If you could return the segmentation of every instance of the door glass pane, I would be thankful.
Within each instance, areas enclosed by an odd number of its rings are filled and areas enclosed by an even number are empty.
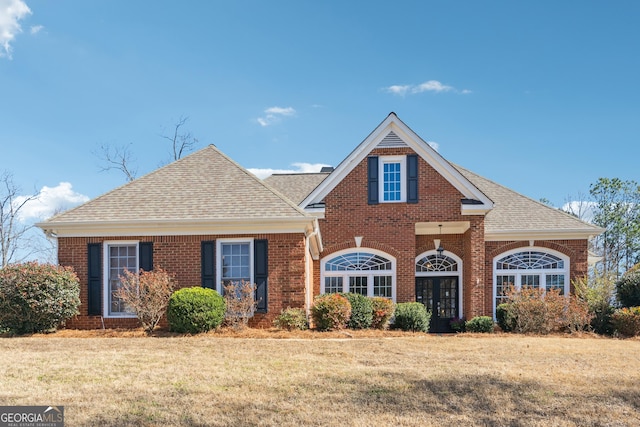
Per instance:
[[[440,279],[440,317],[449,318],[457,317],[457,279],[451,278]]]

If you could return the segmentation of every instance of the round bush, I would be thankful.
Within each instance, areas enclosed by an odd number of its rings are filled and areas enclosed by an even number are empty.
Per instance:
[[[494,323],[492,318],[488,316],[477,316],[465,322],[465,327],[467,332],[484,333],[489,333],[493,332]]]
[[[347,327],[351,329],[367,329],[371,327],[373,316],[373,307],[370,299],[363,295],[354,293],[343,293],[342,295],[348,300],[351,306],[351,315],[347,323]]]
[[[380,329],[387,329],[389,322],[393,315],[395,310],[395,304],[390,299],[381,297],[372,297],[371,300],[373,310],[371,328]]]
[[[413,331],[428,332],[431,313],[427,311],[425,306],[421,303],[417,302],[408,302],[406,303],[399,303],[396,305],[395,314],[394,327],[406,331]]]
[[[33,262],[21,264],[12,264],[0,269],[0,329],[6,329],[13,333],[20,334],[49,331],[54,329],[62,323],[78,313],[78,308],[80,304],[78,278],[71,268]]]
[[[622,307],[633,307],[640,306],[640,268],[636,267],[626,273],[616,284],[616,296]]]
[[[496,311],[496,319],[499,326],[504,332],[509,332],[514,330],[515,326],[515,319],[511,313],[509,303],[502,303],[497,306]]]
[[[640,335],[640,307],[629,307],[615,310],[612,317],[612,322],[615,329],[620,335],[632,337]]]
[[[182,333],[196,333],[205,332],[219,327],[224,319],[226,309],[226,305],[222,296],[215,290],[200,287],[182,288],[173,293],[169,301],[167,312],[167,318],[171,331]]]
[[[316,296],[311,311],[315,326],[317,330],[326,331],[336,329],[344,329],[351,315],[351,306],[348,300],[340,294],[333,293]]]
[[[297,330],[304,330],[308,329],[308,323],[305,311],[300,308],[288,308],[282,310],[280,315],[274,319],[274,326],[280,329],[283,329],[288,331]]]

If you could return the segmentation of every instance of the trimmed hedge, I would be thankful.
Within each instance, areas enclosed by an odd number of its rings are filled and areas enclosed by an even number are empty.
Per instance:
[[[22,264],[12,264],[0,269],[0,330],[7,330],[13,333],[20,334],[51,331],[62,323],[78,313],[78,308],[80,304],[78,279],[72,268],[34,262],[29,262]]]
[[[338,329],[344,329],[351,316],[351,306],[349,300],[337,293],[330,293],[316,296],[311,310],[312,316],[316,329],[323,331]]]
[[[378,329],[385,329],[388,327],[390,319],[393,317],[395,310],[395,305],[391,299],[380,297],[371,297],[371,302],[373,311],[372,314],[372,319],[371,328]]]
[[[195,333],[206,332],[219,327],[224,319],[226,309],[226,305],[222,296],[216,291],[211,289],[199,287],[190,287],[181,289],[173,293],[169,301],[167,312],[167,318],[171,331],[182,333]]]
[[[484,333],[489,333],[493,332],[494,323],[492,318],[488,316],[477,316],[465,322],[465,327],[467,332]]]
[[[612,322],[615,329],[620,335],[632,337],[640,335],[640,307],[630,307],[616,310],[613,314],[612,318]]]
[[[273,323],[275,327],[289,331],[296,330],[304,330],[308,329],[308,322],[305,311],[300,308],[289,308],[282,310],[280,315],[275,318]]]
[[[395,328],[407,331],[422,332],[428,332],[431,317],[431,313],[427,311],[425,306],[421,303],[417,302],[408,302],[404,303],[399,303],[396,305],[394,325]]]
[[[367,329],[371,327],[373,316],[373,309],[371,299],[363,295],[355,293],[342,293],[341,295],[345,297],[349,302],[351,306],[351,314],[347,323],[347,327],[350,329]]]

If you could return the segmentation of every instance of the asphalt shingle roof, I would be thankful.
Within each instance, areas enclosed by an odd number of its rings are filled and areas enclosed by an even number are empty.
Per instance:
[[[309,216],[292,202],[222,153],[213,144],[205,148],[118,188],[71,210],[51,218],[47,223],[53,225],[57,223],[103,221],[112,222],[138,220],[209,220],[279,218],[285,220],[289,218],[299,218]]]
[[[295,173],[293,174],[275,174],[268,177],[264,180],[267,184],[271,186],[287,197],[295,203],[300,204],[330,173]]]
[[[550,232],[564,230],[593,230],[594,234],[598,234],[602,231],[598,227],[580,220],[573,216],[557,209],[536,201],[474,173],[457,165],[452,165],[474,185],[494,202],[494,208],[485,215],[485,233],[490,233],[516,231],[536,231],[545,230]]]

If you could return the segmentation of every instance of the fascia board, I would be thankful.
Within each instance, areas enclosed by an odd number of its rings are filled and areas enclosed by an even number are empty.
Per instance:
[[[165,220],[159,221],[150,220],[110,222],[106,221],[62,223],[50,223],[46,222],[35,224],[47,234],[53,234],[58,237],[141,236],[218,234],[222,235],[241,234],[304,233],[308,228],[313,226],[314,218],[308,217],[284,220],[280,218],[262,218],[254,220],[196,221],[169,221]]]
[[[580,240],[589,239],[600,234],[602,232],[597,229],[593,230],[577,229],[569,229],[565,230],[523,230],[495,231],[485,233],[485,241],[516,241],[539,240]]]

